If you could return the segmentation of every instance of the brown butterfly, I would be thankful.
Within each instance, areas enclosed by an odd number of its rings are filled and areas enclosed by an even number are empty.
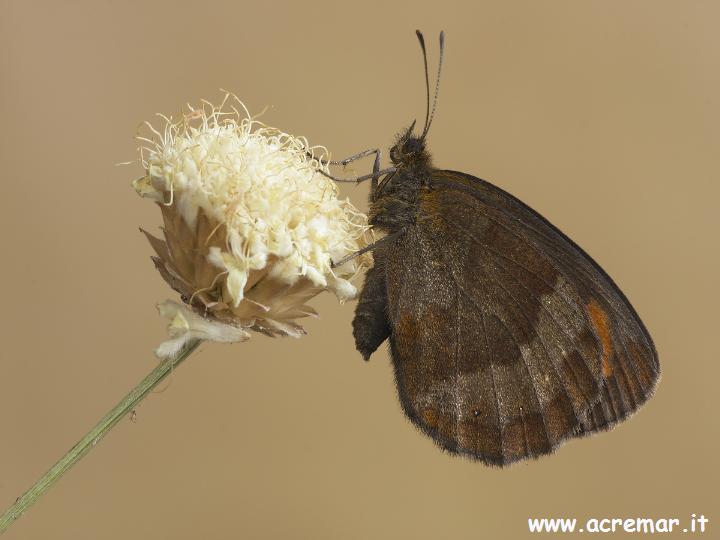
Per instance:
[[[374,251],[374,265],[367,273],[353,322],[356,347],[366,360],[388,337],[400,402],[410,420],[446,450],[500,466],[550,453],[566,439],[608,429],[634,413],[652,394],[660,373],[656,350],[646,329],[626,297],[595,261],[563,233],[524,203],[492,184],[468,174],[434,168],[425,142],[435,112],[444,48],[444,34],[440,33],[440,59],[432,113],[426,51],[422,33],[417,32],[425,63],[427,105],[425,125],[420,136],[413,134],[414,123],[400,136],[389,152],[393,166],[380,171],[380,149],[369,150],[337,163],[344,165],[355,159],[375,154],[374,173],[343,181],[371,180],[369,222],[387,236],[365,249]]]

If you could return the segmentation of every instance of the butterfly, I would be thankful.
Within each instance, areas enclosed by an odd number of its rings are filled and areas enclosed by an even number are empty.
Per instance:
[[[333,164],[344,165],[363,156],[375,155],[374,172],[354,179],[330,178],[354,182],[371,179],[369,223],[386,236],[361,251],[372,250],[374,263],[366,275],[352,324],[356,348],[366,360],[388,339],[400,403],[408,418],[443,449],[498,467],[548,454],[568,439],[606,430],[629,417],[653,394],[661,369],[652,339],[629,301],[602,268],[567,236],[523,202],[494,185],[469,174],[433,167],[426,141],[436,107],[444,48],[444,33],[440,33],[440,59],[431,113],[427,55],[423,34],[416,31],[424,57],[427,103],[424,126],[420,135],[413,134],[415,123],[403,131],[390,151],[391,167],[380,169],[381,150],[369,150]]]

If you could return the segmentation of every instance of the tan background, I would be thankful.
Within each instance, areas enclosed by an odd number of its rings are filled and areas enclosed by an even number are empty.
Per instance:
[[[136,157],[133,136],[139,123],[156,112],[175,113],[186,101],[219,100],[221,87],[236,91],[254,112],[272,104],[265,121],[329,147],[338,158],[371,146],[387,147],[396,131],[424,114],[424,86],[414,28],[426,30],[434,67],[437,31],[447,31],[447,58],[439,108],[429,141],[438,165],[463,170],[491,180],[531,204],[587,249],[612,275],[634,303],[656,341],[664,371],[656,397],[634,419],[612,432],[568,444],[551,457],[499,471],[443,454],[404,419],[397,401],[387,352],[383,349],[366,365],[354,350],[350,327],[354,304],[339,306],[330,295],[315,300],[323,319],[306,323],[310,334],[300,341],[257,338],[239,346],[208,345],[176,373],[166,391],[150,396],[138,410],[135,424],[126,419],[9,532],[7,539],[448,538],[526,538],[528,517],[687,517],[694,512],[718,520],[718,315],[720,159],[720,10],[715,2],[569,1],[372,4],[261,2],[0,2],[0,164],[0,229],[2,233],[0,352],[0,508],[10,504],[156,363],[150,351],[165,335],[153,304],[173,295],[151,266],[149,246],[136,229],[160,224],[159,212],[129,188],[140,167],[113,165]],[[366,185],[344,191],[365,209]]]

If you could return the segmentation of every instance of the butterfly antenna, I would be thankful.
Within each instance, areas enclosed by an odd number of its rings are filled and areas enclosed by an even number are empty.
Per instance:
[[[435,114],[439,90],[444,54],[444,31],[441,31],[439,36],[440,54],[436,84],[432,109],[422,135],[421,138],[424,139],[429,129]],[[428,105],[429,103],[429,93],[428,95]]]
[[[423,34],[420,30],[416,30],[416,34],[420,44],[422,50],[424,63],[426,84],[426,112],[425,123],[423,129],[424,133],[427,128],[429,118],[430,108],[430,98],[429,81],[428,66],[426,48]]]

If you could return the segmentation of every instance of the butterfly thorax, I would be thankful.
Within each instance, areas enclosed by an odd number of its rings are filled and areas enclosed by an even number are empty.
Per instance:
[[[424,140],[407,133],[398,139],[397,143],[390,149],[390,158],[397,170],[391,173],[372,190],[370,196],[369,223],[390,233],[395,232],[415,222],[418,208],[418,201],[421,191],[429,185],[431,174],[431,157],[425,146]]]

